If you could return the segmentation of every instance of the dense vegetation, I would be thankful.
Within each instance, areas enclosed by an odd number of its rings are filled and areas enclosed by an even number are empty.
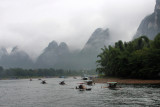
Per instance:
[[[80,76],[84,74],[84,73],[90,75],[95,74],[94,70],[86,71],[85,72],[83,71],[84,72],[80,71],[73,71],[69,70],[55,69],[52,68],[48,69],[27,69],[17,68],[3,69],[3,67],[0,67],[0,78],[23,78],[38,77],[47,77],[62,76]]]
[[[121,40],[115,43],[115,45],[113,46],[104,47],[102,50],[102,53],[101,53],[97,56],[101,59],[97,60],[98,65],[97,66],[97,70],[98,72],[103,74],[106,76],[121,77],[128,78],[132,78],[151,79],[160,79],[160,34],[159,34],[153,39],[155,40],[149,40],[146,36],[142,36],[132,41],[128,42],[122,42]]]

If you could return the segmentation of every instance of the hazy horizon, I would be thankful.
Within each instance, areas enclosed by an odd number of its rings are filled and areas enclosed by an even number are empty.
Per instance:
[[[58,43],[62,42],[66,42],[71,49],[71,50],[82,49],[85,44],[95,29],[100,28],[105,28],[103,29],[109,28],[112,35],[112,40],[115,41],[120,39],[124,41],[128,41],[131,40],[143,18],[152,13],[153,13],[155,4],[155,0],[121,0],[117,1],[113,0],[44,0],[46,1],[40,0],[0,0],[0,11],[1,15],[0,20],[0,47],[6,47],[9,51],[12,47],[17,46],[21,49],[25,51],[33,58],[37,57],[43,50],[48,44],[50,42],[54,40],[58,42]]]

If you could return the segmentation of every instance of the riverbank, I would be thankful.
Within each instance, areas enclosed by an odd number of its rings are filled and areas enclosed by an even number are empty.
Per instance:
[[[107,77],[109,78],[93,78],[93,81],[96,83],[101,83],[114,82],[118,82],[120,84],[160,84],[160,80],[148,80],[134,79],[129,79],[115,78]]]

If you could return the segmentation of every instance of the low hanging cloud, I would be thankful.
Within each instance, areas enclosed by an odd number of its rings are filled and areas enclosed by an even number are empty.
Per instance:
[[[54,40],[58,42],[58,43],[62,42],[66,42],[72,49],[81,49],[87,41],[92,33],[95,29],[100,27],[105,28],[109,28],[111,32],[113,41],[120,39],[126,41],[130,40],[134,34],[142,19],[147,15],[152,13],[154,9],[155,0],[0,0],[0,15],[1,13],[0,20],[0,47],[4,47],[8,48],[8,49],[12,47],[17,46],[22,49],[29,53],[33,58],[40,54],[50,41]]]

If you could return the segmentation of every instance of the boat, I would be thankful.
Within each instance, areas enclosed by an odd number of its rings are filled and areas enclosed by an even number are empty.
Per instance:
[[[83,77],[82,80],[88,80],[88,77]]]
[[[85,82],[87,83],[85,84],[89,85],[93,85],[93,81],[91,80],[89,80]]]
[[[87,88],[82,84],[84,83],[79,83],[81,84],[77,87],[76,85],[76,89],[79,89],[80,91],[84,90],[83,91]]]
[[[44,84],[47,84],[45,80],[44,80],[40,83]]]
[[[75,88],[80,90],[78,91],[91,91],[91,88],[87,88],[85,85],[81,84],[77,87]]]
[[[107,82],[108,86],[108,88],[117,88],[117,82]]]
[[[65,85],[65,83],[66,82],[62,81],[58,84],[63,85]]]

